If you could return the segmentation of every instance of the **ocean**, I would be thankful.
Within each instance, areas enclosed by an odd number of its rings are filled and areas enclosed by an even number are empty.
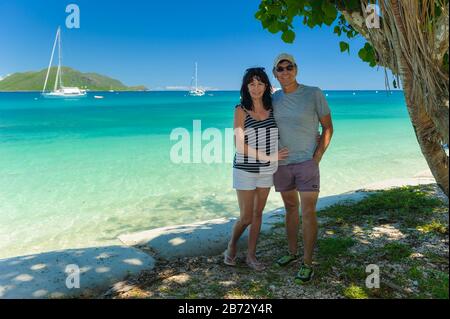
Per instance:
[[[239,102],[239,91],[213,91],[202,97],[186,96],[186,92],[92,92],[85,98],[77,100],[44,99],[37,93],[0,93],[0,258],[61,249],[116,244],[118,235],[164,226],[180,224],[222,217],[238,216],[239,212],[235,192],[232,188],[232,163],[228,160],[233,154],[227,146],[225,130],[233,126],[234,106]],[[399,91],[325,91],[332,113],[334,124],[333,140],[321,163],[321,196],[343,193],[383,179],[410,177],[428,168],[421,153],[407,114],[403,93]],[[170,138],[173,129],[182,128],[191,133],[195,120],[201,120],[201,129],[216,128],[222,135],[221,145],[223,161],[192,163],[194,155],[190,154],[191,163],[176,163],[170,155],[177,141]],[[266,211],[283,206],[280,197],[272,188]],[[192,137],[187,145],[193,146],[195,142]],[[104,99],[95,99],[93,95],[102,95]],[[200,140],[202,148],[209,142]]]

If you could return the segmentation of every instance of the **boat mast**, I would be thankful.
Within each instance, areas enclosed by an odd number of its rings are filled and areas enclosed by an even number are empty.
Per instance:
[[[46,76],[43,89],[42,92],[43,94],[45,91],[46,87],[50,71],[51,66],[53,59],[56,46],[58,37],[60,31],[60,27],[58,27],[58,28],[55,39],[54,43],[50,60]]]
[[[58,66],[55,83],[54,87],[54,91],[56,91],[59,83],[61,88],[61,81],[61,41],[61,37],[60,28],[59,26],[57,35],[58,39]]]
[[[198,88],[197,73],[197,62],[195,62],[195,89],[197,92]]]

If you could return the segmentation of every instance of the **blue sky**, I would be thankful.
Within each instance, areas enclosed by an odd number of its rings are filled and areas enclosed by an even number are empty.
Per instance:
[[[11,73],[42,69],[47,67],[57,26],[62,25],[63,63],[84,72],[96,72],[116,78],[128,85],[145,85],[151,89],[169,86],[188,86],[192,78],[195,60],[199,62],[199,82],[203,86],[226,90],[239,89],[243,71],[250,66],[263,66],[270,70],[272,61],[277,54],[284,51],[291,53],[297,58],[299,67],[299,82],[327,89],[384,89],[384,69],[371,68],[357,58],[357,52],[364,42],[360,39],[351,41],[351,55],[340,53],[338,44],[340,40],[329,27],[310,29],[296,22],[297,37],[294,44],[283,43],[279,34],[274,35],[263,29],[260,22],[253,17],[259,5],[259,0],[237,0],[221,1],[203,0],[181,1],[130,0],[126,1],[86,0],[65,1],[57,0],[16,0],[12,1],[0,0],[0,77]],[[68,29],[64,27],[66,16],[65,7],[72,2],[79,6],[81,15],[80,29]]]

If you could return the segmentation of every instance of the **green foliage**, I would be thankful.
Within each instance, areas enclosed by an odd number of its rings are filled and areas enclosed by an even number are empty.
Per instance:
[[[445,225],[441,222],[437,220],[434,220],[429,223],[427,223],[423,225],[417,226],[417,229],[422,232],[424,233],[428,233],[433,232],[439,234],[446,234],[448,231],[448,229],[446,225]]]
[[[258,10],[255,14],[255,18],[261,21],[263,28],[274,34],[281,32],[281,37],[284,42],[292,44],[295,39],[295,34],[293,24],[294,18],[298,17],[302,18],[302,23],[311,28],[324,25],[329,26],[335,25],[333,31],[339,36],[344,35],[350,39],[355,37],[359,34],[352,26],[348,24],[344,17],[338,11],[344,9],[350,12],[361,9],[359,0],[342,1],[330,0],[262,0]],[[345,51],[349,52],[349,44],[341,40],[340,45],[341,52]],[[372,65],[371,53],[366,46],[367,53],[362,53],[366,58],[368,63]]]
[[[346,42],[342,41],[341,40],[339,44],[340,46],[340,51],[343,52],[348,51],[348,53],[350,53],[349,46],[350,45]]]
[[[395,242],[391,242],[393,243],[388,243],[382,248],[385,255],[384,256],[390,261],[397,262],[402,260],[410,256],[412,252],[412,250],[410,246],[401,243]]]
[[[332,257],[336,257],[346,252],[347,252],[348,248],[349,248],[355,244],[355,242],[352,238],[348,237],[344,238],[329,238],[321,239],[318,241],[318,245],[320,252],[321,255],[327,256],[331,258]]]
[[[415,267],[412,267],[408,273],[410,277],[418,281],[420,293],[415,297],[421,298],[425,298],[430,297],[436,299],[449,299],[449,274],[438,270],[433,270],[421,271]]]
[[[350,205],[346,204],[337,204],[320,211],[320,215],[336,219],[340,218],[346,222],[351,222],[358,218],[374,216],[378,216],[383,213],[387,213],[389,218],[395,219],[411,215],[414,219],[418,216],[425,216],[432,213],[434,209],[446,206],[443,202],[431,196],[416,186],[412,187],[403,187],[374,193],[359,202]]]
[[[375,50],[371,44],[367,42],[362,49],[358,52],[358,56],[365,62],[369,63],[370,66],[373,67],[377,65],[376,58]]]
[[[318,258],[320,265],[319,270],[324,273],[329,271],[333,266],[337,265],[336,258],[346,253],[350,247],[352,247],[356,242],[352,238],[348,237],[341,238],[337,237],[332,238],[318,239]]]
[[[293,43],[295,39],[295,32],[294,32],[291,30],[286,30],[282,35],[282,40],[287,43]]]
[[[353,284],[346,288],[345,288],[343,293],[345,297],[352,299],[367,299],[369,298],[367,294],[364,290],[364,289],[360,287]]]

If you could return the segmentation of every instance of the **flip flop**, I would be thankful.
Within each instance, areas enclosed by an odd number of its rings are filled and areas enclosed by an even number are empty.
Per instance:
[[[224,264],[228,265],[229,266],[236,266],[236,255],[235,257],[231,257],[228,253],[228,248],[226,251],[225,249],[224,256]]]

